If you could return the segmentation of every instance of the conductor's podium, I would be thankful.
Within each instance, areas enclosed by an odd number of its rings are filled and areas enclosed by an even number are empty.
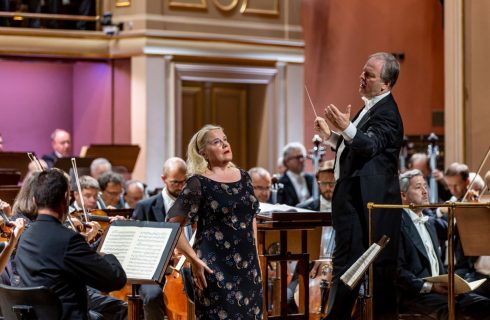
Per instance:
[[[269,296],[268,277],[267,267],[270,262],[278,262],[280,266],[280,314],[272,314],[268,309],[268,302],[265,297],[263,306],[264,314],[264,319],[308,319],[309,313],[309,272],[308,268],[310,257],[307,250],[307,231],[318,227],[331,225],[331,214],[326,212],[302,212],[280,211],[269,211],[259,213],[257,217],[258,241],[259,258],[261,266],[264,297]],[[287,262],[293,260],[298,260],[299,284],[299,313],[295,314],[287,314]],[[272,230],[279,231],[280,237],[279,253],[275,254],[267,253],[265,245],[265,233]],[[301,231],[301,252],[297,253],[288,252],[288,231],[298,230]]]

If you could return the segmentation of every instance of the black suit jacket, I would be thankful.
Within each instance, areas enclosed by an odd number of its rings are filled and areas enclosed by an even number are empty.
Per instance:
[[[20,276],[20,286],[45,286],[53,290],[60,299],[62,304],[62,319],[87,319],[87,285],[102,291],[108,292],[121,289],[126,283],[126,274],[115,256],[111,254],[101,255],[92,250],[81,235],[65,227],[56,218],[46,215],[38,215],[37,219],[24,233],[20,239],[14,261],[16,273]]]
[[[357,125],[356,135],[350,143],[345,143],[345,147],[336,166],[339,166],[339,178],[334,191],[332,203],[333,207],[333,225],[335,229],[342,229],[351,223],[345,212],[351,212],[354,207],[361,222],[364,241],[367,242],[367,228],[368,216],[367,203],[372,202],[379,204],[401,204],[398,176],[398,159],[403,139],[403,124],[394,97],[390,94],[378,102],[368,111]],[[389,236],[391,240],[378,257],[377,262],[388,260],[394,265],[396,264],[397,241],[400,228],[400,210],[388,210],[378,209],[372,217],[373,227],[373,240],[378,241],[383,234]],[[337,237],[349,236],[347,232],[337,232]],[[342,140],[342,135],[337,144],[337,150]],[[359,116],[360,111],[353,120]],[[365,248],[368,243],[364,243]]]
[[[401,224],[401,233],[399,245],[398,268],[399,275],[397,283],[401,289],[401,296],[408,298],[419,295],[424,282],[423,278],[432,276],[429,258],[426,249],[418,232],[408,213],[403,210]],[[438,258],[439,270],[439,274],[444,274],[445,270],[442,262],[440,258],[439,243],[434,225],[434,220],[430,219],[425,225],[429,233]]]
[[[296,206],[299,202],[298,195],[297,197],[296,191],[292,182],[286,173],[285,173],[279,178],[278,183],[283,184],[283,188],[278,192],[278,203],[292,206]],[[312,196],[313,183],[315,183],[315,179],[312,175],[305,173],[304,175],[306,182],[308,190]]]
[[[133,212],[132,219],[137,220],[143,221],[164,222],[166,221],[166,213],[163,198],[161,193],[160,193],[142,201],[138,202]]]
[[[59,159],[54,151],[48,154],[44,155],[43,155],[42,159],[47,163],[49,169],[53,167],[55,162]]]

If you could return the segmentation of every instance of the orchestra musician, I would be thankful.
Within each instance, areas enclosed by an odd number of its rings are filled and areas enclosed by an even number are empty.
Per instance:
[[[196,319],[261,319],[263,300],[261,272],[258,259],[255,216],[258,212],[259,203],[254,195],[251,179],[247,172],[236,167],[232,162],[232,149],[222,128],[214,125],[206,125],[193,135],[189,143],[187,165],[190,176],[174,205],[168,213],[170,222],[179,222],[183,226],[189,221],[197,221],[197,227],[194,248],[190,246],[186,237],[182,234],[176,247],[190,260],[194,282]]]
[[[286,170],[279,180],[283,187],[280,193],[278,193],[278,203],[294,206],[307,200],[312,196],[314,179],[312,175],[304,172],[306,153],[304,145],[298,142],[293,142],[286,145],[283,149],[283,163],[286,168]]]
[[[90,175],[94,178],[98,180],[104,173],[112,171],[112,166],[110,162],[107,159],[103,158],[96,158],[91,162],[90,169]]]
[[[86,210],[101,209],[98,204],[97,200],[98,198],[98,194],[100,190],[99,184],[97,180],[90,176],[81,176],[79,179],[81,191],[77,190],[77,187],[74,191],[74,196],[75,200],[70,207],[70,211],[82,211],[81,196],[83,196],[84,205]]]
[[[166,160],[163,166],[163,172],[161,178],[164,184],[162,192],[149,198],[139,202],[134,209],[132,219],[136,220],[145,221],[165,222],[167,217],[167,213],[170,209],[183,188],[186,179],[187,169],[185,161],[178,157],[174,157]],[[159,284],[143,284],[138,291],[143,301],[143,307],[146,320],[159,319],[163,319],[165,311],[163,296],[162,290],[164,283]]]
[[[408,165],[408,169],[417,169],[421,171],[424,175],[427,182],[431,177],[434,178],[437,184],[437,188],[439,200],[439,202],[443,202],[449,200],[451,196],[450,191],[449,191],[444,179],[444,173],[436,168],[437,169],[431,170],[429,163],[430,161],[426,153],[415,153],[409,158]]]
[[[126,275],[116,257],[110,254],[102,255],[92,250],[81,235],[63,225],[68,211],[69,191],[69,182],[64,173],[55,169],[37,173],[31,177],[32,181],[28,184],[32,190],[27,190],[24,194],[32,192],[35,203],[30,204],[37,209],[37,219],[24,233],[19,242],[13,263],[15,267],[12,285],[19,286],[45,286],[52,289],[59,298],[62,304],[62,319],[99,319],[104,316],[96,312],[89,312],[89,302],[87,298],[87,286],[106,292],[122,289],[126,282]],[[112,319],[124,319],[127,315],[127,309],[123,309],[118,313],[114,312],[110,313]],[[30,217],[36,216],[29,212]],[[26,202],[30,199],[20,199]]]
[[[399,275],[398,282],[400,289],[400,313],[404,312],[420,314],[422,319],[448,319],[448,309],[447,298],[448,290],[447,283],[431,283],[424,280],[424,278],[447,273],[440,256],[439,243],[434,225],[435,220],[423,215],[421,207],[413,210],[405,209],[402,214],[399,256]],[[403,204],[425,205],[429,204],[429,194],[427,184],[421,171],[414,169],[400,175],[400,187]],[[490,300],[474,292],[458,295],[455,303],[457,319],[463,319],[464,316],[468,316],[472,319],[490,319],[488,311],[490,307]]]
[[[60,158],[67,157],[71,157],[71,138],[70,134],[66,131],[62,129],[55,129],[51,135],[51,146],[53,150],[52,152],[43,156],[42,158],[47,164],[49,168],[52,168],[55,162]]]
[[[400,197],[398,179],[398,159],[403,139],[403,123],[391,91],[396,82],[399,72],[399,63],[392,54],[380,52],[369,57],[361,72],[359,90],[366,104],[350,122],[350,104],[344,114],[332,103],[326,107],[325,114],[329,121],[338,129],[339,133],[332,131],[324,118],[318,117],[315,121],[316,128],[327,142],[336,152],[336,159],[334,171],[336,183],[332,201],[332,221],[336,234],[335,241],[336,245],[333,260],[333,282],[330,294],[328,312],[326,319],[350,319],[352,308],[359,292],[360,284],[352,290],[340,281],[340,277],[361,255],[367,249],[368,239],[368,216],[367,203],[400,204]],[[391,239],[374,264],[374,291],[373,298],[375,319],[396,319],[396,261],[401,214],[394,210],[381,209],[372,217],[373,233],[373,241],[378,241],[384,233]]]
[[[253,167],[247,171],[251,178],[255,196],[259,202],[267,203],[271,203],[271,195],[272,179],[270,174],[265,168],[259,167]]]
[[[123,176],[117,173],[110,171],[103,174],[98,180],[99,185],[101,190],[99,193],[97,203],[98,201],[98,207],[102,209],[110,208],[115,209],[124,209],[123,190],[124,180]]]
[[[137,180],[129,180],[125,182],[124,193],[124,207],[127,208],[135,208],[136,204],[140,201],[144,199],[145,195],[145,186],[141,181]]]

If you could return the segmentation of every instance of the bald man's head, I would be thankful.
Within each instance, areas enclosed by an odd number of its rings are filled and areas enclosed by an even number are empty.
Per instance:
[[[186,180],[187,171],[187,167],[185,162],[182,158],[174,157],[165,161],[163,168],[163,174],[161,177],[167,191],[169,195],[175,198],[179,195],[183,188]]]

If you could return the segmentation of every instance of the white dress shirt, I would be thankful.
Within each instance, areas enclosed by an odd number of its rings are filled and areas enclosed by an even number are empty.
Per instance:
[[[299,174],[299,175],[292,172],[288,170],[287,172],[286,170],[286,175],[288,176],[292,183],[297,195],[300,204],[310,198],[310,192],[309,192],[305,177],[304,178],[304,173]]]

